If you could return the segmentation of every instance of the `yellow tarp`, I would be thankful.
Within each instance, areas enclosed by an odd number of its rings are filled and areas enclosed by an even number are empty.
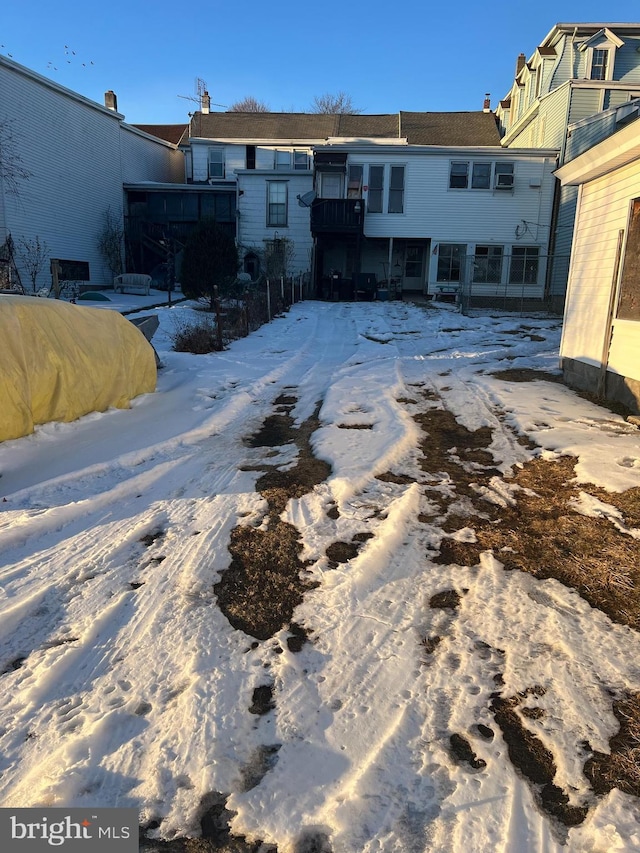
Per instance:
[[[103,411],[110,407],[127,408],[131,399],[140,394],[154,391],[156,384],[156,366],[154,350],[139,330],[116,311],[84,307],[48,299],[0,295],[0,441],[19,437],[32,433],[35,425],[55,421],[67,422],[94,411]]]

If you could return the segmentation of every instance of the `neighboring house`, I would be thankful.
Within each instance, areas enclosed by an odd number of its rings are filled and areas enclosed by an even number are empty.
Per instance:
[[[206,108],[192,117],[189,137],[181,145],[186,155],[186,179],[191,185],[237,189],[238,239],[245,271],[255,274],[269,270],[269,261],[286,251],[288,273],[311,271],[319,295],[327,295],[327,278],[338,275],[349,293],[353,275],[373,276],[405,292],[428,293],[454,289],[468,280],[475,294],[490,297],[526,296],[539,299],[543,292],[556,150],[519,151],[502,149],[495,117],[486,103],[484,111],[451,113],[405,112],[381,115],[329,115],[286,113],[209,113]]]
[[[123,114],[118,113],[114,92],[106,92],[104,107],[0,55],[0,123],[11,138],[12,151],[28,176],[16,180],[14,188],[6,179],[0,189],[0,245],[11,235],[17,245],[22,240],[32,241],[37,237],[46,244],[48,257],[63,260],[62,275],[90,280],[96,286],[111,283],[113,277],[98,248],[98,236],[103,226],[105,213],[109,208],[118,222],[122,221],[125,183],[150,181],[170,183],[183,180],[183,157],[176,145],[160,139],[125,123]],[[48,259],[35,284],[40,288],[52,283]],[[17,257],[22,284],[31,289],[30,280]]]
[[[563,186],[575,186],[579,190],[560,353],[564,379],[569,384],[621,402],[634,411],[640,412],[640,120],[635,120],[565,165],[556,173]]]
[[[559,166],[572,156],[571,133],[588,117],[620,107],[640,95],[640,23],[560,23],[555,25],[527,61],[525,54],[518,56],[515,79],[510,91],[500,103],[496,111],[502,135],[502,145],[508,148],[555,148],[559,150]],[[553,219],[550,246],[552,257],[547,284],[547,294],[561,307],[566,289],[576,192],[572,187],[558,188]],[[615,130],[615,125],[606,121],[596,122],[591,128],[591,145]]]
[[[473,125],[473,113],[465,118],[467,138],[456,133],[456,114],[424,114],[424,121],[442,125],[442,140],[449,138],[449,144],[411,144],[406,141],[339,141],[315,150],[315,190],[311,200],[311,230],[315,239],[315,278],[323,295],[336,294],[331,279],[360,281],[365,292],[373,277],[393,292],[431,294],[462,292],[475,303],[511,304],[512,300],[540,300],[543,294],[556,161],[556,151],[506,151],[498,145],[471,144],[469,125]]]

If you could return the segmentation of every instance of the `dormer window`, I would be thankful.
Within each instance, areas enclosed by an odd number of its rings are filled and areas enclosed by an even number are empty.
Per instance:
[[[608,28],[603,28],[578,47],[580,51],[586,53],[584,76],[588,79],[597,81],[613,80],[613,74],[616,48],[622,47],[624,42]]]
[[[590,74],[590,79],[595,80],[607,80],[607,73],[609,57],[609,50],[603,49],[594,49],[592,54]]]

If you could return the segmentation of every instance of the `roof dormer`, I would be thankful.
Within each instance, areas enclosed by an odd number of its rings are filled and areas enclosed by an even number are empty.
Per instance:
[[[615,50],[623,46],[624,42],[609,29],[605,27],[580,44],[578,50],[586,54],[585,61],[585,78],[593,80],[613,80],[615,58]]]

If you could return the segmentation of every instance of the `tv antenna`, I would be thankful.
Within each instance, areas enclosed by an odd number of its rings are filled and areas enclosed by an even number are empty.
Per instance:
[[[191,101],[197,104],[198,108],[201,108],[203,95],[207,92],[207,86],[206,81],[202,78],[196,76],[195,83],[196,96],[190,96],[178,95],[177,97]],[[226,105],[211,102],[211,105],[221,107],[226,109]]]

